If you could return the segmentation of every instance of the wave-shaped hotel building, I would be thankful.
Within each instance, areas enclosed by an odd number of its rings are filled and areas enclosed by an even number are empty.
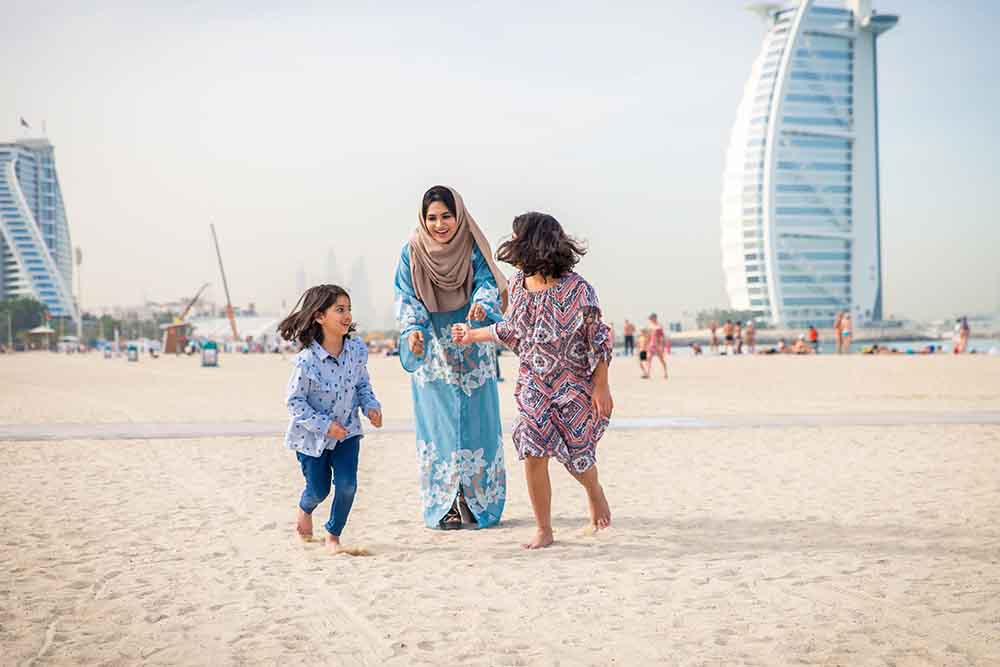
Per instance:
[[[76,321],[79,316],[72,292],[73,255],[68,223],[55,167],[53,146],[45,139],[23,139],[13,143],[0,143],[0,299],[30,297],[42,302],[52,317],[66,317]]]
[[[830,326],[837,312],[848,310],[859,324],[883,319],[878,138],[877,37],[897,24],[898,17],[873,12],[870,0],[803,0],[799,2],[754,5],[769,25],[765,39],[745,88],[727,154],[722,207],[722,249],[726,288],[733,308],[756,311],[771,323],[789,327]]]

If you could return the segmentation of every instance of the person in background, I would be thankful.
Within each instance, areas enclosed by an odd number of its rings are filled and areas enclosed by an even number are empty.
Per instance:
[[[852,318],[848,312],[844,312],[841,322],[842,354],[850,354],[850,348],[853,337]]]
[[[819,336],[818,331],[814,325],[810,325],[807,336],[809,342],[815,353],[819,353]]]
[[[742,354],[743,342],[742,325],[739,321],[735,323],[734,344],[734,352],[738,355]]]
[[[658,358],[663,369],[664,378],[668,379],[668,372],[664,354],[667,346],[667,339],[663,327],[658,321],[658,317],[656,313],[652,313],[649,317],[648,324],[647,357],[647,378],[651,372],[652,363],[654,358]]]
[[[691,342],[690,346],[694,355],[699,356],[703,354],[703,350],[701,346],[696,342]]]
[[[730,320],[727,319],[723,327],[723,331],[725,340],[725,347],[724,354],[733,354],[734,332],[734,323]]]
[[[649,374],[648,343],[648,336],[644,329],[640,333],[638,339],[638,353],[639,365],[642,379],[649,379]]]
[[[748,354],[755,354],[756,350],[756,332],[754,322],[750,319],[746,324],[744,336]]]
[[[843,354],[843,320],[844,312],[838,312],[835,318],[833,326],[835,347],[835,354]]]
[[[955,349],[956,354],[960,354],[968,352],[968,347],[971,330],[966,316],[962,316],[958,321],[957,330],[958,328],[958,340]]]
[[[800,334],[799,338],[795,342],[792,347],[791,352],[794,354],[799,355],[814,354],[813,348],[807,344],[805,334]]]
[[[633,356],[635,349],[635,331],[637,327],[626,318],[623,329],[624,339],[624,356]]]
[[[714,320],[709,322],[710,340],[710,351],[717,354],[719,351],[719,342],[717,332],[718,326],[718,322]]]

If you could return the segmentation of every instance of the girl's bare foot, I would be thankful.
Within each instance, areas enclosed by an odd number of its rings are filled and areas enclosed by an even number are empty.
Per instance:
[[[554,543],[553,533],[551,529],[542,529],[537,529],[535,537],[529,542],[521,545],[523,548],[529,550],[541,549],[550,546]]]
[[[591,526],[596,530],[602,530],[608,528],[611,524],[611,513],[608,501],[600,484],[596,484],[593,491],[588,490],[588,501],[591,517]]]
[[[326,541],[325,544],[327,549],[330,553],[335,555],[340,553],[341,549],[341,545],[339,537],[328,533],[326,537]]]
[[[300,508],[297,508],[296,521],[296,532],[303,541],[310,542],[313,536],[313,527],[311,515],[306,513]]]

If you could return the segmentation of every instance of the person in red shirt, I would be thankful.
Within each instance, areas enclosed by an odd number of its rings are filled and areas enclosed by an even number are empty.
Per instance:
[[[808,340],[814,351],[814,352],[819,353],[819,336],[818,331],[814,325],[810,325],[808,333]]]

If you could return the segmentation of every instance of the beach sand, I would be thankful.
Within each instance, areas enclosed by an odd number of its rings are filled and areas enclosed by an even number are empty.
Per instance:
[[[370,433],[363,442],[358,496],[343,539],[370,548],[373,557],[329,556],[320,544],[303,544],[294,537],[292,519],[302,479],[295,461],[276,438],[0,442],[0,664],[248,664],[699,665],[703,664],[1000,665],[1000,425],[912,425],[609,431],[599,448],[599,468],[613,510],[613,528],[591,536],[585,530],[585,496],[565,472],[553,466],[555,547],[537,553],[519,549],[534,527],[522,472],[507,438],[508,498],[504,521],[497,529],[443,533],[422,528],[412,433]],[[806,358],[676,359],[670,381],[637,379],[633,364],[613,363],[612,382],[619,416],[681,416],[783,414],[970,413],[1000,410],[1000,358]],[[200,369],[193,358],[123,361],[29,353],[0,359],[0,424],[280,420],[288,365],[278,357],[224,356],[218,369]],[[394,359],[372,359],[372,376],[389,418],[409,419],[409,386]],[[504,416],[512,416],[512,381],[502,385]],[[324,501],[315,515],[318,535],[330,504]]]

